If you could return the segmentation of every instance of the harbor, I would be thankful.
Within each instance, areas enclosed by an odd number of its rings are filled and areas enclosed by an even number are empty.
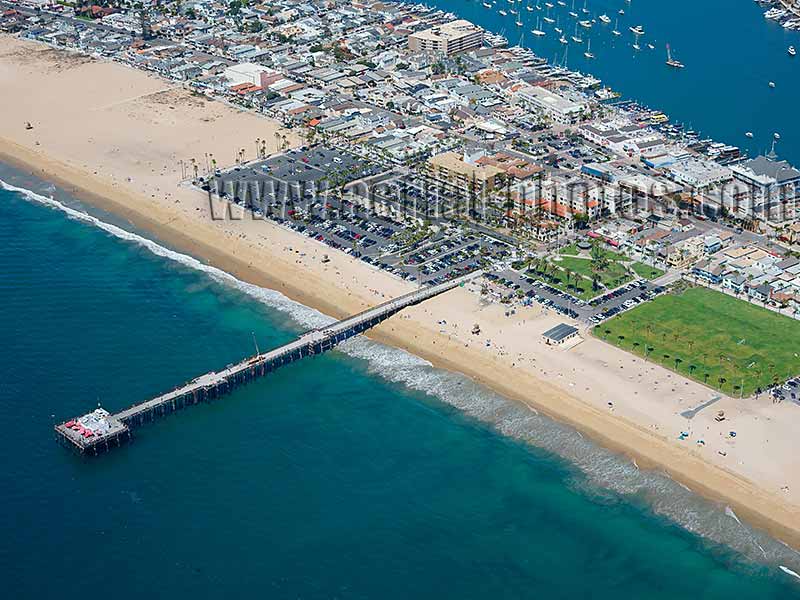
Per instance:
[[[120,446],[131,439],[132,429],[190,406],[219,399],[239,387],[262,377],[281,367],[305,358],[329,351],[342,342],[366,331],[406,308],[418,304],[464,284],[482,275],[480,270],[436,285],[428,286],[379,305],[320,329],[308,331],[293,341],[273,350],[255,355],[217,372],[206,373],[166,393],[113,414],[100,407],[82,416],[58,424],[54,427],[57,442],[81,454],[98,455]]]

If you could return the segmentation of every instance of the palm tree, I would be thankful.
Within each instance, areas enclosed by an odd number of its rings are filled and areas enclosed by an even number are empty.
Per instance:
[[[605,329],[604,331],[605,337],[604,335],[604,339],[607,339],[608,335],[612,332],[611,331],[610,329]]]
[[[727,380],[723,377],[719,377],[718,380],[719,385],[720,389],[722,389]]]
[[[618,335],[618,339],[620,343],[620,345],[621,347],[625,338],[625,336],[623,335]]]
[[[683,360],[679,357],[675,357],[675,369],[677,372],[679,364],[683,362]]]

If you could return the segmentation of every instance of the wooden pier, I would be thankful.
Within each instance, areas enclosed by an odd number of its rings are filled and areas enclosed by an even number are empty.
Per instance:
[[[118,446],[131,438],[131,430],[141,425],[189,406],[220,398],[240,386],[262,377],[280,367],[306,357],[326,352],[340,343],[377,325],[405,308],[418,304],[482,275],[480,270],[461,277],[436,285],[422,288],[322,328],[309,331],[290,343],[265,353],[260,353],[217,372],[206,373],[160,396],[134,405],[114,414],[99,408],[81,417],[58,424],[54,427],[57,440],[64,445],[82,454],[96,455]]]

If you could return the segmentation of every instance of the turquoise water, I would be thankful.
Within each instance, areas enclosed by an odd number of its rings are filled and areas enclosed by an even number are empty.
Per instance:
[[[211,405],[198,406],[137,431],[135,442],[98,459],[82,459],[57,446],[50,435],[53,421],[85,412],[99,400],[112,411],[253,352],[253,333],[262,349],[277,345],[325,318],[270,291],[249,287],[161,247],[33,196],[0,189],[0,354],[1,486],[0,569],[5,598],[80,598],[99,593],[120,600],[142,596],[180,598],[258,597],[279,598],[537,597],[560,598],[800,598],[800,585],[777,568],[780,563],[800,571],[796,554],[658,474],[642,473],[629,463],[586,442],[580,435],[406,354],[358,338],[339,351],[290,366]],[[57,190],[0,168],[0,178],[73,203]]]
[[[775,150],[781,156],[800,165],[800,122],[797,99],[800,95],[800,57],[790,58],[786,50],[790,44],[800,49],[800,32],[786,30],[776,23],[763,18],[763,11],[751,0],[672,0],[668,2],[648,0],[588,0],[589,19],[606,13],[613,21],[607,25],[597,22],[590,31],[579,29],[585,44],[580,46],[570,41],[566,63],[570,68],[594,74],[623,95],[664,111],[675,121],[681,122],[707,136],[748,150],[751,156],[769,150],[775,131],[782,137]],[[488,10],[482,6],[483,0],[437,0],[429,4],[455,13],[498,33],[503,32],[512,44],[517,44],[524,32],[523,44],[544,58],[562,64],[565,50],[551,24],[541,23],[547,36],[538,38],[531,33],[543,11],[526,12],[524,0],[520,14],[525,27],[516,27],[514,15],[500,16],[497,11],[511,6],[504,0],[498,0],[495,8]],[[563,8],[553,0],[552,18],[557,18],[568,40],[574,32],[576,20],[568,15],[572,0]],[[687,68],[676,70],[665,66],[667,42]],[[628,27],[641,24],[646,32],[640,41],[641,52],[632,49],[634,38]],[[595,60],[586,59],[583,54],[588,37]],[[576,0],[576,8],[581,19],[588,18],[580,12],[584,0]],[[618,17],[621,37],[611,35]],[[747,130],[754,133],[753,140],[744,137]],[[624,17],[616,14],[620,8],[626,11]],[[767,85],[771,80],[777,85],[773,90]],[[538,0],[530,0],[530,6],[535,7]]]

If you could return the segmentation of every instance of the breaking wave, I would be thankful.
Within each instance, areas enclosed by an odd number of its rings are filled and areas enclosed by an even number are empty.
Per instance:
[[[741,522],[730,507],[715,504],[702,498],[663,472],[639,469],[635,462],[598,446],[576,430],[541,415],[535,410],[494,393],[462,375],[434,368],[430,363],[405,351],[384,345],[360,336],[339,345],[339,351],[365,362],[370,373],[415,391],[433,396],[475,419],[489,424],[502,434],[529,444],[564,459],[575,470],[568,482],[573,488],[608,503],[631,500],[711,542],[726,545],[755,563],[765,564],[788,577],[795,578],[800,570],[800,553],[778,540]],[[118,238],[145,248],[154,254],[206,274],[213,280],[242,292],[254,299],[289,316],[301,327],[316,328],[334,322],[333,318],[289,299],[279,292],[244,282],[224,271],[67,205],[54,199],[0,180],[0,187],[19,194],[29,200],[63,212],[70,218],[98,228]]]

